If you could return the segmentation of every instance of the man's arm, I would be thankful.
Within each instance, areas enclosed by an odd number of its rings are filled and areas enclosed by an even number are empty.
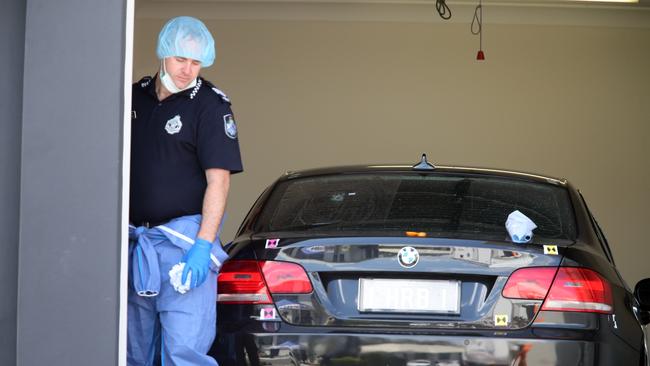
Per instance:
[[[202,211],[202,220],[197,237],[211,242],[215,241],[219,226],[223,216],[229,191],[230,179],[230,171],[216,168],[212,168],[205,171],[207,182],[207,187],[204,195]]]

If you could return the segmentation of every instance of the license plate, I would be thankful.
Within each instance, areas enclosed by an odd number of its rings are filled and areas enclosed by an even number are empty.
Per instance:
[[[358,297],[358,310],[362,312],[400,312],[460,314],[460,281],[442,280],[412,280],[390,279],[378,279],[360,278],[359,282]]]

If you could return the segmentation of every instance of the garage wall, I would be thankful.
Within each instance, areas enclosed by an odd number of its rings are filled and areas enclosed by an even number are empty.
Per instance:
[[[650,152],[650,70],[650,29],[598,26],[485,24],[484,46],[487,60],[482,63],[475,61],[479,38],[470,34],[469,24],[460,23],[288,21],[207,19],[207,23],[217,39],[217,62],[202,73],[230,95],[240,131],[245,172],[233,179],[225,237],[230,239],[252,203],[265,187],[286,170],[355,163],[415,163],[423,151],[436,163],[516,169],[567,178],[581,189],[607,234],[622,273],[632,287],[641,277],[650,277],[648,242],[645,233],[650,197],[650,177],[648,159]],[[143,12],[136,13],[134,77],[156,72],[155,38],[166,17],[155,20]],[[193,14],[189,7],[183,11],[165,15]],[[204,10],[193,15],[211,17]]]
[[[0,203],[0,247],[2,251],[0,262],[1,293],[0,300],[0,365],[14,365],[16,361],[16,311],[17,297],[18,227],[20,180],[20,145],[22,118],[23,64],[25,21],[25,5],[23,0],[9,0],[4,2],[0,14],[0,56],[0,70],[4,70],[3,77],[4,82],[0,84],[0,110],[3,114],[0,118],[0,175]]]

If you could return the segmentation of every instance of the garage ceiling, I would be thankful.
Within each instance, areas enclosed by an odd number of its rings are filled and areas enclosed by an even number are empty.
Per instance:
[[[426,22],[439,23],[444,22],[437,14],[434,8],[435,0],[192,0],[136,0],[136,17],[164,19],[181,14],[192,15],[207,19],[260,20],[352,21],[373,21]],[[585,26],[606,26],[644,28],[650,28],[650,0],[641,0],[635,4],[608,3],[564,0],[483,0],[483,11],[486,24],[570,25]],[[471,21],[478,0],[448,0],[447,4],[452,9],[452,19],[446,22],[457,23],[467,23]]]

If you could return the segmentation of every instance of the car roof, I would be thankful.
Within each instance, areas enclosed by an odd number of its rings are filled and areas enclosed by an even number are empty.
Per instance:
[[[558,178],[518,171],[488,168],[472,167],[437,165],[433,168],[428,170],[420,170],[416,169],[411,165],[350,165],[348,166],[339,166],[327,167],[294,171],[288,171],[279,180],[286,180],[324,175],[350,174],[369,173],[401,173],[412,172],[424,174],[435,173],[468,174],[523,179],[532,181],[564,186],[568,184],[567,180],[563,178]]]

